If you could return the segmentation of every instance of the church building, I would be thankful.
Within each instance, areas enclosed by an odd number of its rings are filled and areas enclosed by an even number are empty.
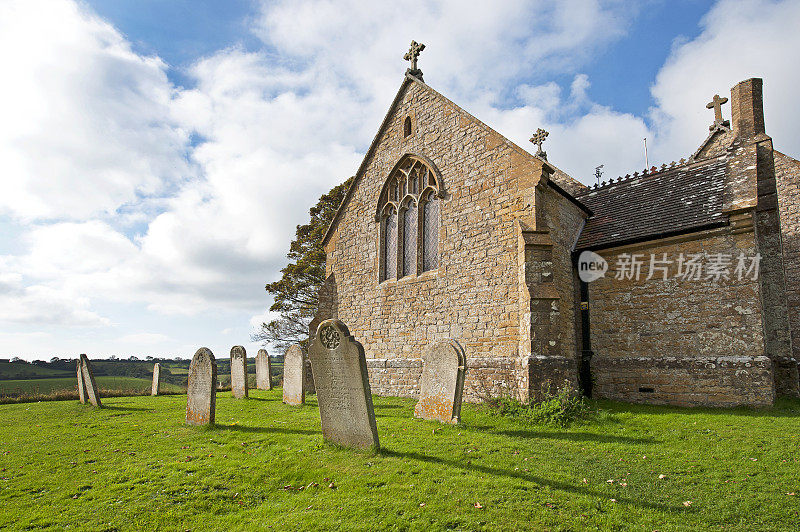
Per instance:
[[[627,401],[696,406],[771,405],[777,395],[798,395],[800,348],[800,162],[774,149],[765,129],[761,78],[742,81],[730,91],[731,121],[723,119],[721,106],[728,101],[716,95],[710,105],[716,118],[705,141],[687,158],[588,187],[564,173],[541,150],[547,132],[538,129],[532,140],[539,148],[533,154],[513,143],[427,85],[415,62],[423,46],[412,43],[410,67],[324,239],[327,279],[320,291],[320,307],[311,329],[323,319],[338,317],[364,347],[373,394],[415,396],[418,392],[423,347],[438,340],[455,339],[466,352],[467,368],[464,395],[470,401],[505,394],[527,401],[566,382],[594,397]]]

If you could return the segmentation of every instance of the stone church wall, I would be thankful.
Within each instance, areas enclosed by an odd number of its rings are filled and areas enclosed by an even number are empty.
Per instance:
[[[763,359],[764,344],[759,282],[751,279],[738,280],[735,275],[728,280],[684,280],[676,278],[677,263],[670,264],[667,281],[659,271],[648,281],[651,253],[675,261],[681,253],[729,254],[736,258],[742,251],[747,257],[755,255],[756,247],[751,218],[729,227],[648,244],[597,252],[609,262],[609,270],[605,277],[589,284],[590,325],[593,356],[591,364],[595,396],[630,401],[692,405],[731,406],[735,404],[768,405],[774,400],[773,369],[769,359]],[[639,254],[645,259],[639,280],[615,280],[618,256],[622,253]]]
[[[771,139],[767,139],[758,142],[756,146],[757,186],[758,204],[755,215],[755,231],[756,239],[761,256],[761,273],[760,278],[765,340],[765,353],[773,362],[777,395],[800,396],[797,362],[792,356],[790,327],[785,276],[785,269],[782,252],[782,241],[774,159]]]
[[[524,206],[512,159],[525,156],[531,169],[541,171],[541,164],[438,94],[413,81],[408,86],[361,177],[327,245],[328,273],[335,275],[336,313],[363,345],[369,362],[371,386],[378,394],[414,396],[422,350],[429,342],[449,338],[459,341],[466,351],[468,367],[464,395],[468,400],[504,372],[505,383],[517,383],[519,346],[517,237],[515,219]],[[379,224],[374,217],[381,189],[395,163],[407,152],[428,157],[441,172],[446,193],[440,201],[439,269],[414,276],[379,282]],[[403,120],[410,116],[413,134],[404,138]]]
[[[780,152],[774,151],[774,157],[782,238],[789,315],[792,334],[793,355],[796,360],[800,361],[800,162]]]
[[[592,366],[600,377],[595,388],[596,396],[614,400],[691,407],[700,406],[731,407],[742,405],[771,407],[775,398],[772,361],[764,356],[682,358],[667,356],[660,358],[599,358]]]
[[[547,235],[552,242],[552,247],[547,250],[530,250],[541,259],[544,251],[544,258],[550,263],[546,270],[552,273],[552,283],[558,297],[555,301],[534,301],[541,286],[527,282],[533,301],[531,308],[531,358],[528,363],[529,398],[540,398],[542,390],[558,388],[567,380],[573,388],[578,389],[578,335],[576,329],[578,309],[578,289],[572,263],[572,252],[587,214],[562,196],[552,191],[537,198],[537,227],[547,230]],[[552,322],[551,327],[543,328],[538,326],[543,320]],[[537,313],[538,307],[543,307],[544,312]]]

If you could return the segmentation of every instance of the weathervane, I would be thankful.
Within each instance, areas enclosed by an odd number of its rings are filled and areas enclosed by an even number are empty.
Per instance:
[[[720,126],[729,127],[731,123],[727,120],[723,120],[722,115],[721,109],[721,105],[728,102],[728,98],[724,97],[720,98],[719,94],[715,94],[711,102],[708,103],[706,107],[709,109],[714,109],[715,116],[715,120],[713,125],[709,126],[709,130],[713,130]]]
[[[603,163],[595,168],[595,176],[596,178],[598,186],[603,173],[602,168],[604,167]]]
[[[412,40],[410,46],[409,50],[403,57],[405,61],[410,61],[411,67],[406,70],[406,74],[409,74],[421,80],[423,79],[422,71],[418,69],[417,62],[420,53],[425,49],[425,45]]]
[[[547,156],[546,152],[542,150],[542,144],[546,138],[550,133],[540,127],[537,130],[529,141],[537,145],[538,149],[535,155],[547,161]]]

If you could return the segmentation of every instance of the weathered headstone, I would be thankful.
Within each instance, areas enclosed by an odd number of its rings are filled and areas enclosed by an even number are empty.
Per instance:
[[[305,394],[315,394],[316,392],[313,375],[313,371],[311,363],[307,356],[306,362],[305,375]]]
[[[420,398],[414,410],[414,417],[439,421],[445,423],[459,423],[466,365],[466,359],[463,348],[454,340],[436,342],[428,346],[423,353],[423,369],[420,381]]]
[[[81,372],[83,379],[83,385],[88,401],[94,406],[98,407],[102,406],[98,388],[96,384],[91,365],[88,358],[85,354],[81,354],[80,357]]]
[[[199,425],[214,424],[215,415],[217,372],[217,367],[213,353],[208,348],[200,348],[195,354],[191,362],[188,377],[186,423],[192,425]]]
[[[319,326],[309,349],[309,354],[312,365],[324,439],[343,446],[358,448],[379,448],[379,443],[363,345],[350,336],[349,331],[344,323],[335,319],[323,321]]]
[[[255,363],[256,369],[256,388],[262,390],[272,390],[271,363],[271,358],[265,349],[260,349],[257,354]]]
[[[82,368],[82,362],[80,358],[76,362],[77,372],[78,390],[79,400],[82,405],[88,402],[88,397],[84,383],[83,373]]]
[[[160,391],[160,363],[154,363],[153,376],[151,394],[153,396],[157,396]]]
[[[248,391],[247,372],[247,358],[244,346],[234,346],[230,351],[231,383],[232,393],[235,398],[247,398],[249,395]]]
[[[297,406],[304,404],[305,400],[305,355],[302,349],[299,345],[292,345],[287,351],[284,357],[283,382],[283,402],[290,405]]]

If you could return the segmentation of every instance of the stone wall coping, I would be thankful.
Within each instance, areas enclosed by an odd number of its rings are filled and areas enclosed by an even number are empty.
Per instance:
[[[650,357],[595,357],[591,360],[593,365],[600,365],[605,364],[612,365],[635,362],[640,363],[650,363],[654,365],[674,363],[699,364],[746,364],[769,365],[773,363],[769,357],[762,355],[756,356],[732,356],[706,357],[702,356],[694,357],[664,357],[660,358]]]
[[[602,357],[603,360],[614,360],[619,359],[649,361],[656,361],[660,360],[673,361],[683,360],[690,361],[713,361],[717,360],[724,361],[763,361],[770,360],[770,358],[764,355],[757,355],[753,356],[749,355],[740,355],[736,356],[707,356],[685,357],[648,357],[644,356],[640,357]],[[600,360],[599,356],[596,360]]]

